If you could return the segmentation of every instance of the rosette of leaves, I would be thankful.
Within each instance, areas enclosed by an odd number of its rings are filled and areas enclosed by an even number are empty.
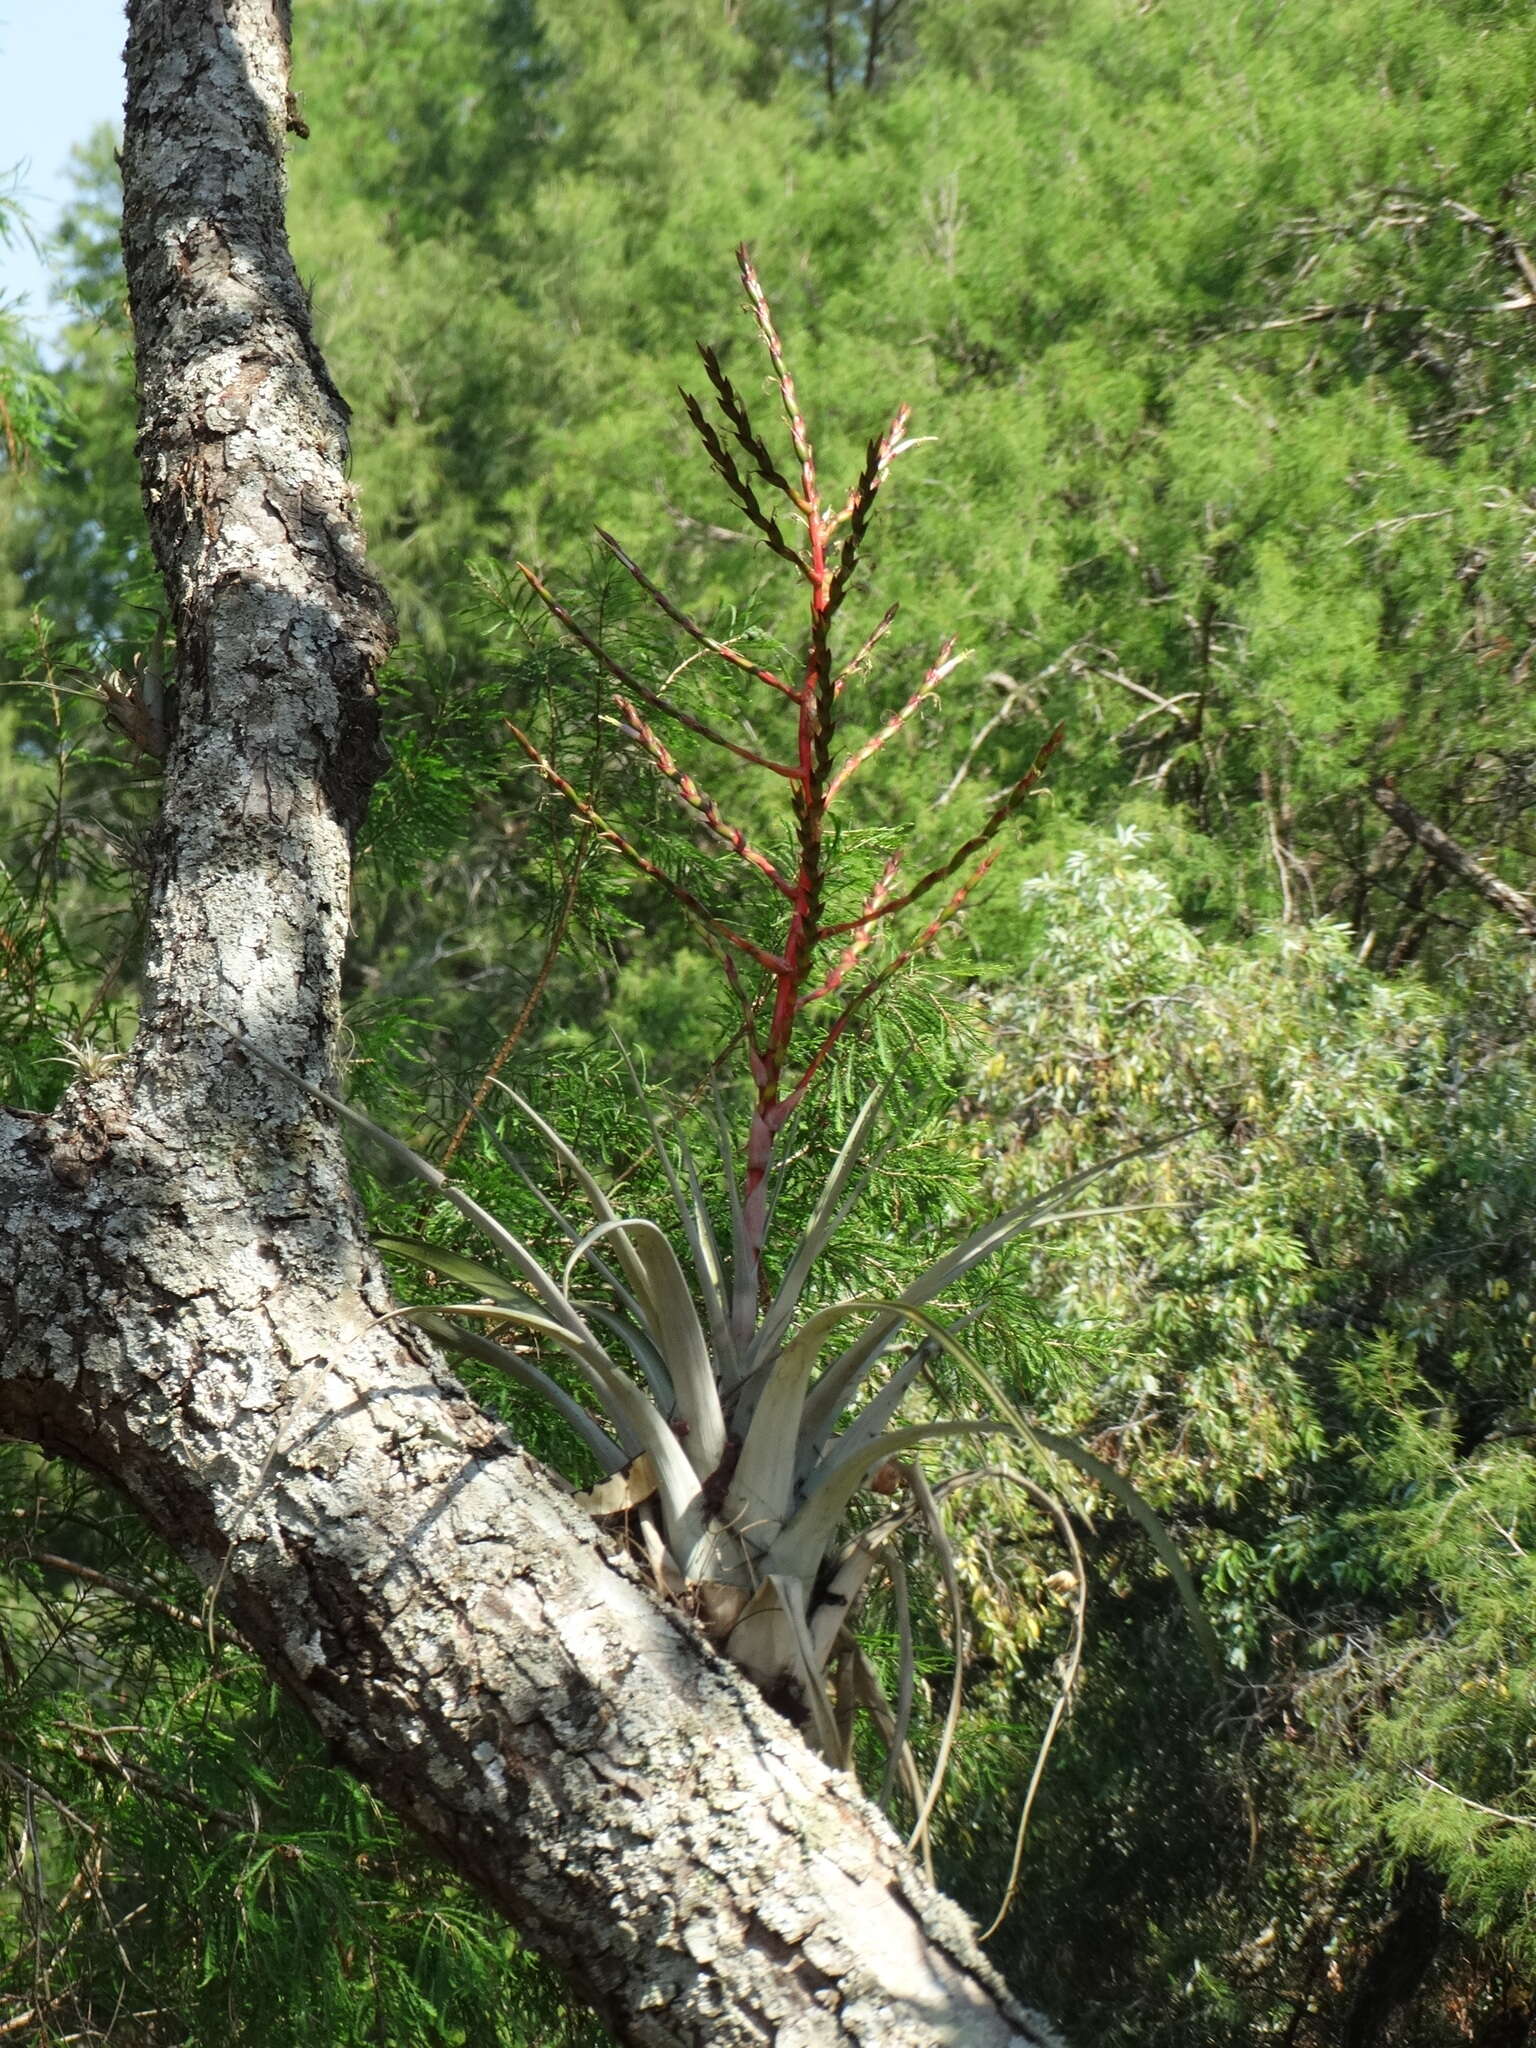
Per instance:
[[[538,1196],[569,1249],[561,1271],[427,1160],[341,1101],[322,1096],[474,1224],[488,1257],[470,1258],[416,1238],[384,1236],[380,1249],[466,1291],[457,1305],[408,1311],[442,1343],[503,1371],[563,1416],[607,1476],[583,1501],[626,1531],[660,1590],[691,1609],[707,1633],[830,1758],[849,1765],[856,1713],[868,1715],[910,1794],[920,1835],[936,1800],[959,1708],[959,1660],[935,1770],[923,1786],[907,1744],[913,1686],[911,1631],[902,1627],[895,1705],[856,1639],[858,1611],[882,1565],[900,1572],[893,1538],[915,1523],[928,1534],[953,1606],[957,1651],[964,1621],[941,1505],[957,1478],[931,1488],[917,1454],[943,1439],[1010,1437],[1047,1461],[1076,1467],[1142,1522],[1204,1632],[1193,1588],[1160,1524],[1123,1477],[1081,1446],[1030,1422],[932,1307],[1023,1229],[1064,1209],[1088,1182],[1138,1152],[1091,1167],[985,1223],[946,1250],[896,1294],[817,1298],[818,1266],[880,1164],[880,1089],[864,1099],[794,1242],[769,1246],[793,1152],[794,1121],[856,1017],[953,921],[997,856],[999,835],[1036,787],[1062,733],[1057,728],[967,839],[910,880],[895,853],[851,915],[836,906],[837,801],[963,659],[947,641],[906,702],[874,730],[849,743],[846,714],[895,608],[846,660],[836,654],[836,626],[881,488],[910,442],[905,407],[870,445],[855,484],[835,505],[821,493],[815,455],[774,321],[745,249],[739,271],[781,402],[794,460],[780,463],[712,349],[700,350],[720,419],[686,393],[683,402],[716,473],[768,548],[803,582],[809,610],[801,661],[784,675],[709,632],[660,590],[609,534],[601,541],[673,629],[783,723],[777,753],[746,720],[731,733],[645,680],[520,564],[531,590],[610,683],[618,728],[712,846],[736,864],[767,908],[747,930],[625,834],[517,727],[512,734],[585,834],[673,897],[717,960],[739,1016],[753,1099],[740,1146],[717,1102],[718,1159],[700,1161],[679,1122],[663,1131],[636,1087],[671,1203],[667,1220],[624,1212],[602,1178],[528,1102],[497,1080],[583,1201],[580,1216]],[[786,856],[757,846],[676,758],[656,727],[664,720],[784,787]],[[988,1412],[903,1421],[903,1403],[938,1354],[958,1364]],[[848,1528],[854,1498],[870,1487],[890,1508]],[[705,1188],[723,1183],[728,1224],[718,1231]],[[567,1385],[546,1370],[552,1354],[565,1360]],[[1055,1522],[1075,1553],[1068,1517]]]

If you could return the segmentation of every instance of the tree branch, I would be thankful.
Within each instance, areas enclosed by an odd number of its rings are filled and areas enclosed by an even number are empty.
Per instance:
[[[1509,886],[1408,803],[1397,791],[1391,777],[1384,777],[1371,788],[1372,800],[1408,838],[1416,842],[1433,861],[1520,925],[1526,936],[1536,938],[1536,901]]]

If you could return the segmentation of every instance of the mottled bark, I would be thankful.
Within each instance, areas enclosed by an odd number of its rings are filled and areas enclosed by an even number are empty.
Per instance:
[[[106,1079],[75,1087],[52,1118],[0,1114],[0,1428],[87,1464],[124,1490],[220,1598],[224,1610],[349,1764],[562,1967],[623,2041],[660,2044],[1027,2044],[1046,2037],[987,1971],[961,1915],[927,1888],[880,1819],[604,1548],[597,1530],[463,1393],[423,1341],[396,1321],[362,1228],[336,1133],[297,1094],[237,1051],[240,1037],[316,1079],[332,1060],[348,902],[350,835],[380,762],[372,677],[391,640],[387,602],[368,572],[345,474],[345,413],[316,353],[284,237],[281,168],[287,100],[287,12],[274,0],[133,0],[125,157],[125,243],[137,341],[145,502],[176,625],[179,687],[154,876],[143,1026],[130,1058]]]

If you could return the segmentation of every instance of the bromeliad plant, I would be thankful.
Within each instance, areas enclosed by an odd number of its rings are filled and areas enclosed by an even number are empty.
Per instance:
[[[752,1084],[745,1143],[737,1156],[723,1104],[714,1105],[729,1229],[716,1233],[705,1174],[679,1123],[664,1133],[639,1094],[689,1265],[655,1219],[627,1214],[555,1129],[510,1088],[505,1090],[591,1212],[579,1220],[537,1194],[570,1251],[558,1277],[525,1242],[422,1158],[339,1102],[332,1106],[386,1146],[476,1226],[494,1266],[410,1237],[382,1238],[381,1248],[471,1292],[472,1302],[410,1312],[446,1344],[501,1369],[559,1411],[609,1476],[584,1499],[596,1514],[620,1516],[661,1589],[696,1612],[707,1632],[828,1755],[849,1763],[855,1710],[869,1714],[912,1798],[919,1832],[934,1804],[959,1701],[960,1596],[938,1498],[914,1454],[940,1439],[1009,1434],[1035,1452],[1079,1467],[1141,1520],[1193,1608],[1193,1591],[1159,1524],[1121,1477],[1074,1443],[1034,1427],[929,1308],[1023,1229],[1058,1210],[1111,1160],[981,1226],[894,1295],[813,1302],[820,1261],[878,1168],[879,1089],[858,1110],[800,1236],[771,1259],[773,1224],[791,1162],[793,1121],[860,1012],[961,912],[1062,737],[1058,727],[965,842],[909,882],[895,853],[855,910],[835,906],[836,809],[849,785],[915,717],[962,658],[947,641],[904,705],[855,745],[843,739],[846,707],[896,612],[893,606],[849,660],[834,653],[834,634],[881,490],[910,441],[905,406],[869,448],[854,487],[835,505],[822,495],[814,452],[774,321],[745,249],[739,270],[782,406],[795,459],[787,475],[713,350],[701,351],[723,427],[686,393],[683,402],[716,472],[767,546],[802,581],[809,608],[802,661],[784,675],[709,632],[660,590],[609,534],[602,543],[663,617],[736,686],[780,710],[786,741],[772,752],[745,721],[730,733],[634,672],[526,567],[521,572],[541,602],[609,679],[620,732],[769,906],[755,930],[744,930],[625,835],[515,726],[515,739],[594,842],[607,847],[680,904],[720,964],[737,1008]],[[894,1707],[850,1630],[878,1566],[901,1572],[894,1536],[914,1522],[933,1540],[956,1614],[956,1680],[938,1770],[924,1789],[906,1746],[913,1684],[908,1630]],[[755,845],[671,753],[652,720],[665,720],[786,788],[788,814],[780,853]],[[900,1421],[918,1377],[940,1352],[962,1363],[991,1411],[981,1416]],[[921,904],[927,917],[876,964],[878,941]],[[867,1488],[881,1507],[850,1533],[850,1508]],[[564,1357],[577,1394],[547,1371],[551,1353]]]

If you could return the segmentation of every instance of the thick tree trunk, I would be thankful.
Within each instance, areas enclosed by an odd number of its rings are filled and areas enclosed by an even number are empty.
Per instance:
[[[296,1092],[241,1055],[240,1038],[318,1080],[332,1059],[348,901],[350,835],[379,764],[372,677],[390,642],[389,608],[367,570],[345,474],[344,412],[315,351],[282,225],[288,26],[282,0],[132,0],[125,158],[125,242],[137,340],[144,498],[177,629],[178,701],[156,857],[143,1025],[131,1057],[107,1079],[76,1086],[53,1118],[0,1115],[0,1428],[87,1464],[121,1487],[219,1596],[223,1608],[349,1764],[557,1961],[623,2041],[660,2044],[1027,2044],[1048,2038],[988,1972],[961,1915],[927,1888],[880,1819],[697,1636],[603,1552],[601,1537],[398,1321],[364,1235],[337,1136]]]

